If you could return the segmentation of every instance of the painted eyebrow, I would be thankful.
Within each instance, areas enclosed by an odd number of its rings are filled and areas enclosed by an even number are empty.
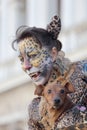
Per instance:
[[[27,48],[26,53],[30,53],[27,55],[31,55],[30,56],[34,54],[34,53],[38,54],[39,53],[38,49],[33,48],[29,51]]]
[[[30,49],[26,49],[26,53],[30,53],[36,49],[33,48],[28,48]]]

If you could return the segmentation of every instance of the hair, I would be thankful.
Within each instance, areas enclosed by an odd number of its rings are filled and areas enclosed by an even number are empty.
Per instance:
[[[31,27],[25,26],[21,26],[17,29],[16,34],[16,38],[12,43],[12,47],[15,51],[16,50],[15,46],[15,42],[17,44],[22,40],[25,38],[30,37],[34,37],[40,42],[36,42],[42,45],[40,46],[47,47],[48,50],[51,50],[53,48],[51,47],[56,47],[58,51],[60,51],[62,47],[62,45],[60,41],[56,39],[53,38],[53,35],[46,30],[41,28]]]

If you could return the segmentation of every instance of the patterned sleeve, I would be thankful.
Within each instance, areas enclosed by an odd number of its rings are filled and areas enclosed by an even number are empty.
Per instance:
[[[68,95],[72,96],[71,97],[73,102],[76,103],[80,102],[82,96],[83,94],[83,98],[87,93],[87,92],[86,88],[87,90],[86,86],[87,84],[84,77],[85,76],[84,73],[84,65],[87,65],[87,61],[80,61],[76,63],[76,67],[73,73],[70,77],[70,80],[73,85],[75,88],[75,92]]]
[[[40,97],[37,97],[36,99],[35,97],[29,106],[28,112],[29,114],[28,126],[28,130],[45,130],[43,124],[40,123],[40,118],[38,108],[39,110],[39,107]]]
[[[64,128],[56,129],[57,130],[87,130],[87,123],[82,123],[80,124],[72,125],[68,127]]]

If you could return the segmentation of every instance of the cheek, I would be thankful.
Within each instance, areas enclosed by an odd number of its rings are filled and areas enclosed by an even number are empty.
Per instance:
[[[66,96],[65,94],[60,94],[61,99],[64,103]]]
[[[22,70],[26,72],[24,68],[23,63],[21,65]]]
[[[53,95],[51,94],[49,95],[47,95],[46,98],[47,102],[52,106],[53,106]]]
[[[44,55],[42,54],[41,56],[37,57],[31,61],[31,63],[34,67],[38,67],[42,65],[45,61],[46,59]]]
[[[31,61],[31,63],[34,67],[38,67],[40,64],[40,60],[41,59],[37,58],[36,59]]]

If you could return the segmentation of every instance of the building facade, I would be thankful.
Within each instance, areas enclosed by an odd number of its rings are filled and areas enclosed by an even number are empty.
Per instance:
[[[56,14],[60,16],[62,22],[62,26],[61,33],[59,36],[59,38],[63,45],[63,49],[62,50],[66,52],[66,57],[70,58],[72,61],[81,60],[87,58],[87,12],[87,0],[0,0],[0,53],[0,104],[0,130],[26,130],[28,129],[27,125],[28,115],[28,106],[33,97],[35,97],[33,93],[34,89],[34,86],[29,77],[22,71],[21,66],[16,53],[12,48],[11,45],[12,42],[15,38],[15,33],[18,27],[22,25],[27,25],[31,27],[33,26],[45,28],[50,21],[52,17]]]

